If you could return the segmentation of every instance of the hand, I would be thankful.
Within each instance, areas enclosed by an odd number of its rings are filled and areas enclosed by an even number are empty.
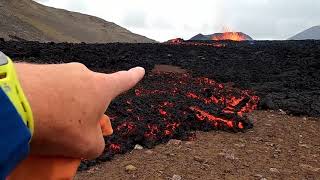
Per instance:
[[[144,69],[139,67],[124,71],[117,72],[113,74],[107,74],[92,72],[83,65],[78,63],[46,65],[37,65],[17,63],[15,64],[21,84],[32,108],[35,124],[35,129],[31,144],[31,153],[38,155],[49,155],[91,159],[100,155],[104,149],[105,145],[99,121],[106,110],[112,99],[136,85],[143,77],[145,72]]]

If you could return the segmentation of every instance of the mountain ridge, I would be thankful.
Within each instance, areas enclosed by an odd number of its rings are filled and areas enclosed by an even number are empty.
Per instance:
[[[80,13],[68,11],[67,10],[54,8],[43,5],[31,0],[0,0],[0,38],[4,38],[6,40],[14,40],[16,36],[19,39],[24,39],[29,41],[50,42],[50,41],[57,42],[63,42],[78,43],[82,42],[91,43],[110,43],[114,42],[137,43],[155,43],[156,41],[140,35],[135,34],[124,28],[114,23],[106,21],[100,18]]]
[[[295,35],[288,39],[289,40],[320,40],[320,25],[316,26],[314,26],[303,31]]]

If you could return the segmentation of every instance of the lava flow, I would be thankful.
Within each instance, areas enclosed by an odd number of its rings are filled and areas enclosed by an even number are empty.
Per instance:
[[[212,40],[219,41],[224,40],[239,41],[245,41],[246,39],[246,37],[242,34],[239,32],[225,32],[220,35],[218,35],[212,38]]]
[[[220,43],[216,43],[212,42],[211,43],[205,42],[187,41],[186,41],[181,38],[175,38],[177,39],[172,39],[166,42],[168,44],[173,45],[177,45],[194,46],[206,46],[221,47],[225,47],[225,44]]]
[[[109,159],[115,154],[128,152],[132,150],[137,143],[145,147],[150,148],[160,143],[168,142],[172,138],[186,140],[194,137],[193,132],[197,130],[203,131],[218,130],[223,130],[233,132],[241,132],[253,127],[252,121],[246,115],[254,110],[257,106],[259,98],[250,91],[227,87],[212,80],[207,78],[195,78],[188,74],[183,74],[163,73],[149,73],[142,82],[133,90],[119,97],[113,102],[110,105],[107,113],[111,118],[114,134],[109,137],[105,137],[106,147],[103,155],[97,160],[104,161]]]
[[[247,37],[243,34],[239,32],[233,32],[230,28],[224,27],[224,31],[223,33],[217,34],[213,36],[212,35],[212,40],[217,41],[225,40],[238,41],[243,41],[247,40]]]

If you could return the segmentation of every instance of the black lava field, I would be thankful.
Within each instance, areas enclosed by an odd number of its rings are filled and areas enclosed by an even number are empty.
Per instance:
[[[150,148],[157,144],[166,142],[170,139],[189,139],[193,137],[193,131],[198,130],[204,131],[217,130],[224,130],[232,132],[241,132],[253,127],[252,120],[246,115],[255,109],[282,109],[288,113],[295,115],[304,115],[320,117],[320,41],[257,41],[235,42],[226,41],[218,42],[187,42],[172,44],[89,44],[48,43],[44,44],[34,42],[5,42],[0,40],[0,50],[15,60],[34,63],[47,63],[80,62],[93,70],[103,72],[112,72],[138,66],[146,68],[147,73],[144,79],[137,87],[114,100],[110,106],[107,112],[112,121],[114,133],[111,137],[105,137],[106,145],[104,155],[93,161],[85,161],[81,164],[80,169],[85,169],[102,161],[110,160],[114,154],[125,153],[133,149],[136,144]],[[151,71],[158,64],[178,66],[185,69],[188,73],[178,74]]]
[[[141,66],[146,68],[148,74],[155,64],[162,64],[179,66],[187,70],[195,77],[206,77],[221,83],[231,83],[236,87],[253,90],[261,98],[258,109],[282,109],[291,114],[298,115],[320,116],[320,41],[262,41],[240,42],[225,42],[225,47],[182,45],[152,44],[63,44],[50,43],[44,44],[33,42],[8,42],[0,41],[0,49],[14,59],[37,63],[52,63],[71,62],[75,61],[83,63],[91,69],[108,72],[126,69],[136,66]]]

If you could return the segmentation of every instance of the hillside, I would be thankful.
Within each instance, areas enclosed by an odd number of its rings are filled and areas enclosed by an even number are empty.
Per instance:
[[[115,24],[96,17],[54,8],[45,6],[31,0],[0,0],[0,38],[4,38],[6,40],[22,40],[46,42],[50,41],[57,42],[64,42],[81,43],[79,42],[94,43],[120,42],[139,43],[153,43],[155,41],[129,31]]]
[[[204,35],[200,33],[196,35],[191,38],[190,40],[202,40],[200,41],[205,40],[211,40],[211,35]]]
[[[314,26],[310,28],[302,32],[301,32],[294,36],[288,39],[291,40],[320,40],[320,26]]]

